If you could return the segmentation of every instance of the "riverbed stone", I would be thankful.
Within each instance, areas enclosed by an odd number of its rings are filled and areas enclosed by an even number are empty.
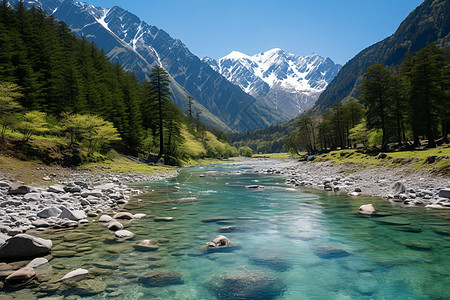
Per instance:
[[[146,217],[147,215],[148,214],[138,213],[133,215],[133,219],[141,219]]]
[[[144,240],[133,246],[136,251],[147,252],[151,251],[155,251],[159,249],[159,247],[156,242],[155,242],[151,240]]]
[[[44,255],[50,251],[52,247],[52,241],[33,236],[26,234],[18,234],[6,240],[4,244],[0,246],[0,257],[5,258],[21,258],[34,257]]]
[[[406,189],[403,183],[401,182],[396,182],[392,187],[393,191],[398,194],[400,193],[404,193],[406,190]]]
[[[315,254],[321,258],[326,259],[332,259],[344,257],[348,256],[351,254],[349,252],[343,249],[331,246],[319,246],[313,250],[314,254]]]
[[[276,278],[261,271],[245,270],[239,270],[235,271],[230,271],[223,274],[218,274],[206,283],[206,287],[219,299],[223,300],[228,299],[247,299],[270,300],[276,298],[284,293],[285,287],[283,283]]]
[[[23,185],[19,185],[14,184],[10,185],[8,193],[10,195],[17,195],[30,193],[32,188],[29,186]]]
[[[218,231],[222,233],[231,232],[235,232],[240,230],[241,229],[237,226],[223,226],[225,227],[220,227]]]
[[[120,212],[116,214],[112,217],[115,219],[119,219],[132,220],[133,218],[133,214],[132,214],[128,212]]]
[[[450,199],[450,188],[445,188],[447,189],[441,189],[439,192],[438,196],[443,198],[447,198]]]
[[[99,219],[98,221],[101,222],[109,222],[114,219],[110,216],[108,215],[102,215]]]
[[[97,190],[89,190],[91,191],[86,191],[82,193],[81,192],[81,197],[86,198],[89,196],[92,196],[100,198],[104,196],[102,192],[103,191]]]
[[[67,280],[69,279],[73,279],[75,277],[82,276],[84,277],[87,273],[88,275],[89,271],[85,269],[80,268],[75,270],[74,270],[64,275],[61,279],[61,281]]]
[[[412,223],[407,219],[402,217],[396,216],[386,216],[388,217],[377,218],[376,220],[377,222],[389,225],[409,225]]]
[[[376,211],[372,204],[365,204],[360,206],[358,212],[361,214],[365,214],[370,215],[376,213]]]
[[[66,287],[67,285],[67,290],[71,293],[82,296],[91,296],[99,294],[105,291],[107,287],[107,283],[102,280],[98,278],[94,278],[96,279],[91,279],[76,281],[72,281],[66,282],[64,283],[62,288]]]
[[[0,188],[10,188],[11,186],[11,184],[7,182],[3,181],[0,181]]]
[[[155,217],[154,220],[156,222],[170,222],[174,221],[174,218],[172,217]]]
[[[115,221],[113,221],[108,223],[108,229],[112,231],[115,231],[120,230],[124,228],[123,224],[119,223],[121,222]]]
[[[21,285],[28,282],[29,281],[34,277],[36,276],[36,273],[33,268],[28,267],[24,267],[20,269],[16,271],[15,271],[8,276],[6,277],[5,282],[10,285]]]
[[[63,186],[59,184],[54,184],[56,185],[52,185],[47,188],[48,193],[49,192],[58,193],[65,193],[64,187]]]
[[[119,230],[115,232],[115,236],[120,239],[130,239],[134,237],[134,234],[131,232],[127,230]]]
[[[28,263],[26,267],[33,268],[35,269],[36,268],[43,265],[48,263],[48,260],[45,258],[41,257],[33,259],[31,262]]]
[[[87,217],[84,211],[80,210],[70,210],[64,207],[60,215],[59,214],[59,218],[63,219],[65,218],[74,221],[78,221]]]
[[[49,208],[45,208],[37,213],[37,216],[41,218],[45,218],[56,217],[60,215],[62,211],[62,210],[57,207],[47,207]]]
[[[264,249],[254,253],[254,254],[250,255],[249,259],[252,264],[259,266],[263,266],[276,271],[281,272],[285,272],[291,268],[291,264],[283,257],[281,253],[274,252],[268,249]]]
[[[69,232],[63,236],[63,240],[66,242],[77,242],[77,241],[90,239],[91,237],[90,235],[86,233],[76,232]]]
[[[147,287],[162,287],[172,285],[184,284],[181,274],[170,270],[154,270],[139,276],[138,281],[140,283]]]
[[[42,198],[40,193],[30,192],[32,193],[28,193],[23,196],[23,200],[27,202],[33,201],[36,202],[40,201]]]

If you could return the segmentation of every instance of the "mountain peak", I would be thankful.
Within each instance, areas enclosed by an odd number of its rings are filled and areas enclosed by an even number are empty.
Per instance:
[[[237,51],[232,51],[232,52],[220,59],[221,60],[227,60],[225,59],[234,60],[243,59],[243,58],[247,59],[251,58],[249,56],[241,52]]]
[[[207,58],[202,60],[207,63],[216,71],[221,74],[231,82],[239,86],[242,90],[259,99],[266,102],[271,101],[269,105],[280,111],[284,114],[294,118],[297,114],[313,105],[320,94],[339,71],[341,66],[326,58],[321,57],[314,53],[304,57],[289,53],[279,48],[273,48],[273,49],[250,56],[238,51],[234,51],[218,60]],[[282,103],[281,98],[284,98],[286,103]]]

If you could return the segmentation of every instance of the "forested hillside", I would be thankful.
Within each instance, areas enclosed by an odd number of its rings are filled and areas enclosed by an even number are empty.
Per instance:
[[[188,154],[179,152],[186,139],[183,133],[190,132],[190,137],[204,149],[195,154],[203,156],[210,155],[225,156],[225,153],[207,151],[205,127],[196,120],[195,116],[186,117],[169,99],[167,94],[159,98],[154,82],[141,83],[133,74],[125,72],[120,65],[111,63],[105,53],[92,43],[75,36],[65,24],[49,17],[39,8],[28,10],[21,4],[14,8],[9,7],[6,0],[0,4],[0,82],[2,86],[2,102],[14,103],[14,109],[6,110],[2,107],[2,129],[5,134],[7,127],[16,131],[28,112],[40,112],[45,120],[46,133],[66,137],[71,129],[65,128],[63,123],[75,115],[90,115],[111,123],[120,135],[114,142],[117,148],[128,153],[147,155],[151,153],[157,153],[161,156],[163,152],[172,156],[182,156]],[[82,145],[81,136],[70,142],[70,146]],[[159,147],[161,128],[164,136],[164,147]]]
[[[359,97],[359,86],[362,80],[362,76],[368,67],[374,64],[381,64],[391,68],[400,65],[407,55],[418,51],[435,41],[439,47],[450,49],[450,1],[446,0],[425,0],[422,4],[413,11],[409,15],[401,24],[393,35],[365,49],[359,53],[342,67],[340,71],[321,95],[313,108],[312,112],[321,112],[330,107],[335,103],[341,102],[346,97]]]

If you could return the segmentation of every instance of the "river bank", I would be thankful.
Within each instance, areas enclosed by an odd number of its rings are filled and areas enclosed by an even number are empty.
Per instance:
[[[445,209],[450,208],[450,178],[432,174],[428,172],[412,170],[408,165],[366,166],[362,167],[358,164],[349,162],[347,163],[337,164],[330,161],[310,162],[300,162],[293,160],[275,160],[259,158],[257,163],[253,163],[255,172],[269,174],[276,174],[286,177],[286,183],[296,187],[304,187],[323,190],[333,193],[347,193],[353,196],[357,196],[361,194],[385,198],[391,201],[413,206],[422,206],[435,209]]]
[[[132,172],[112,171],[105,168],[95,169],[73,169],[45,166],[36,167],[29,164],[24,164],[21,170],[0,170],[0,232],[9,236],[13,236],[37,228],[73,228],[84,222],[87,217],[95,217],[102,213],[114,213],[126,205],[131,197],[143,192],[137,189],[129,187],[127,183],[143,182],[160,180],[176,176],[178,172],[174,169],[164,169],[152,172]],[[33,184],[27,184],[21,179],[24,175]]]

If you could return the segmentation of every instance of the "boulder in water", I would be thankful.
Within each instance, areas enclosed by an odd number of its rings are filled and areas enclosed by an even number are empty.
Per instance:
[[[321,258],[326,259],[331,259],[336,258],[345,257],[350,255],[350,253],[345,250],[329,246],[320,246],[314,250],[314,253]]]
[[[0,257],[5,258],[27,258],[39,256],[47,254],[51,250],[52,246],[52,241],[36,237],[26,234],[18,234],[6,240],[0,247]]]
[[[127,212],[120,212],[116,214],[112,217],[115,219],[121,219],[132,220],[134,218],[132,213]]]
[[[170,270],[160,270],[156,271],[152,271],[144,274],[138,278],[138,282],[148,287],[161,287],[170,285],[183,284],[183,280],[181,274]]]
[[[7,284],[14,286],[21,285],[28,283],[32,278],[36,276],[36,274],[33,268],[28,267],[24,267],[20,269],[16,271],[15,271],[8,276],[7,276],[5,280]]]
[[[290,263],[284,258],[283,258],[281,253],[274,252],[269,249],[263,249],[253,254],[249,258],[250,262],[255,265],[262,266],[269,268],[276,271],[283,272],[289,270],[291,267]]]
[[[144,240],[140,242],[139,243],[139,244],[133,246],[135,250],[145,252],[153,251],[158,250],[159,246],[154,242],[151,240]]]
[[[361,214],[365,214],[369,215],[375,213],[376,211],[372,204],[368,204],[364,205],[361,205],[359,208],[359,213]]]
[[[276,298],[284,293],[285,287],[278,279],[261,271],[241,270],[232,271],[214,276],[211,280],[206,283],[206,287],[219,299],[234,300],[257,300],[270,300]]]

